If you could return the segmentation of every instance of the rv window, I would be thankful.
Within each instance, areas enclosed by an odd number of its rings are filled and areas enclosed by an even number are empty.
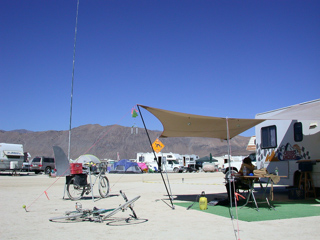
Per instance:
[[[52,158],[45,158],[44,157],[43,162],[50,163],[54,163],[54,159]]]
[[[40,162],[41,159],[39,158],[34,158],[32,161],[33,163],[38,162]]]
[[[294,141],[299,142],[301,142],[303,140],[303,136],[302,123],[300,122],[296,122],[294,125]]]
[[[277,146],[277,145],[276,126],[267,126],[269,127],[265,127],[261,128],[261,147],[264,148],[276,148]]]
[[[7,158],[10,159],[20,159],[21,156],[11,155],[7,155]]]

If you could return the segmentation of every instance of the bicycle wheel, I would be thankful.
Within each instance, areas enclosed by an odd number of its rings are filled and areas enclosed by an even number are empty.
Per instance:
[[[105,216],[103,217],[103,221],[104,220],[112,216],[121,210],[122,211],[126,210],[129,207],[136,201],[141,197],[139,196],[136,197],[123,204],[117,208],[115,209],[111,212]]]
[[[77,184],[75,184],[75,177],[72,177],[68,183],[67,186],[67,193],[70,199],[73,200],[77,200],[81,199],[85,191],[85,187]]]
[[[98,187],[99,189],[99,193],[102,198],[106,198],[108,196],[110,188],[108,178],[105,176],[101,176],[103,177],[100,177]]]
[[[83,217],[84,214],[77,211],[72,211],[74,212],[67,212],[65,216],[61,216],[50,218],[49,221],[63,220],[74,221],[79,221],[81,217]]]

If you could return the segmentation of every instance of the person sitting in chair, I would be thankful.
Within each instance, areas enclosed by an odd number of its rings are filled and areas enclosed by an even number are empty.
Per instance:
[[[243,159],[243,162],[239,171],[240,174],[243,175],[244,175],[244,169],[246,173],[246,175],[250,175],[249,174],[254,172],[252,171],[256,168],[255,167],[252,163],[252,161],[250,157],[247,157]]]
[[[249,182],[251,180],[246,179],[236,178],[227,179],[226,187],[228,195],[228,201],[230,201],[234,202],[234,192],[237,192],[239,188],[240,189],[250,189]],[[255,166],[253,165],[250,157],[245,157],[247,158],[244,158],[241,166],[239,172],[240,175],[248,175],[251,173],[253,173],[253,171],[255,168]],[[231,192],[231,197],[230,194],[230,190]]]

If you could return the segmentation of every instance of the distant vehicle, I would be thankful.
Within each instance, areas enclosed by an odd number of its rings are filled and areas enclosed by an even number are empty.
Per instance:
[[[24,159],[24,155],[23,146],[24,145],[20,144],[0,143],[0,170],[4,171],[7,170],[20,170],[22,167]]]
[[[196,162],[199,158],[199,156],[194,154],[185,154],[180,157],[183,157],[179,160],[179,164],[186,168],[195,168],[196,164]]]
[[[137,163],[142,162],[146,163],[153,171],[155,169],[159,170],[158,167],[157,161],[161,162],[162,171],[173,172],[174,172],[178,173],[182,167],[182,166],[179,162],[182,158],[180,154],[170,153],[156,153],[156,156],[157,162],[154,158],[154,154],[152,153],[143,153],[139,152],[141,153],[137,153]]]
[[[30,164],[30,171],[32,171],[36,173],[37,174],[41,172],[45,172],[45,174],[47,174],[51,173],[52,169],[56,168],[55,167],[55,163],[54,158],[44,157],[37,157],[33,158]]]
[[[21,171],[28,172],[30,171],[30,166],[32,165],[28,162],[23,162],[23,167],[22,165]]]
[[[230,174],[239,172],[240,169],[242,164],[242,160],[238,159],[237,160],[233,160],[231,156],[231,160],[229,165],[229,163],[225,163],[224,165],[225,171],[225,177],[228,178],[229,178]],[[249,156],[251,159],[253,165],[256,166],[256,153],[251,153]]]
[[[30,169],[31,163],[30,165],[31,159],[30,160],[31,156],[29,152],[24,152],[24,161],[22,166],[21,171],[25,172],[29,172],[30,170]]]

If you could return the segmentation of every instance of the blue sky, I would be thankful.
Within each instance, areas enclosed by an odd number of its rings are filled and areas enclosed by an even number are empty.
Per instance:
[[[319,98],[320,86],[320,1],[268,0],[237,1],[191,0],[80,0],[75,65],[72,128],[87,124],[136,126],[143,127],[141,120],[131,118],[131,110],[136,104],[140,104],[175,111],[208,116],[238,118],[254,118],[255,114]],[[5,130],[25,129],[33,131],[68,130],[69,126],[73,52],[77,0],[1,0],[0,5],[0,48],[1,112],[0,129]],[[143,110],[143,114],[148,128],[154,130],[162,130],[162,125],[157,119]],[[253,128],[243,135],[254,135]]]

